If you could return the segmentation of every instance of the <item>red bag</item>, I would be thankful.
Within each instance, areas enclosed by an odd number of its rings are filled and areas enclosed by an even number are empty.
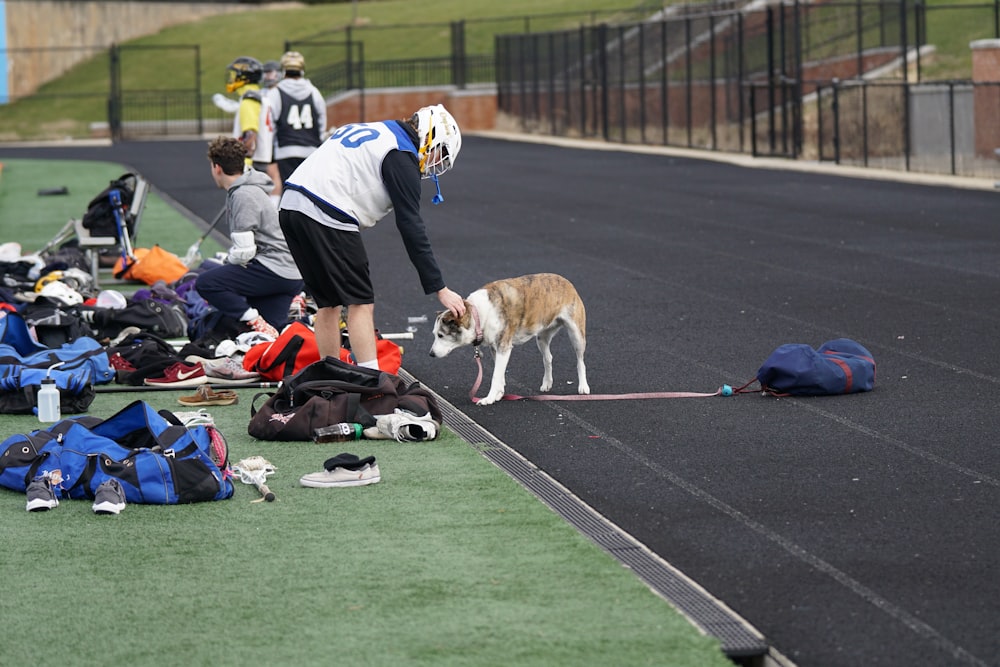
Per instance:
[[[285,328],[274,342],[256,344],[246,352],[243,361],[244,368],[249,371],[258,373],[267,380],[278,381],[299,371],[320,359],[315,334],[311,328],[300,322],[294,322]]]
[[[376,339],[376,352],[380,371],[386,372],[392,374],[396,374],[401,366],[402,348],[392,341],[381,338]],[[357,364],[350,350],[342,347],[340,354],[340,359],[347,363]]]
[[[244,356],[243,365],[246,370],[259,373],[264,379],[278,381],[301,370],[310,364],[320,359],[314,331],[302,322],[292,322],[279,336],[277,340],[269,343],[261,343],[250,348]],[[380,338],[376,342],[376,351],[380,370],[395,375],[401,366],[402,349],[392,341]],[[356,364],[349,349],[341,347],[340,359],[346,363]]]

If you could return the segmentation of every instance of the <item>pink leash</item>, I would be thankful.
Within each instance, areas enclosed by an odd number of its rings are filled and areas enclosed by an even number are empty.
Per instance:
[[[515,394],[505,394],[501,400],[513,401],[518,400],[547,401],[586,401],[688,398],[726,396],[753,391],[747,388],[752,382],[735,390],[728,384],[724,385],[714,392],[710,393],[688,392],[650,392],[611,394],[581,394],[565,395],[547,394],[528,396],[523,396]],[[474,354],[478,369],[477,377],[469,394],[472,403],[477,403],[481,400],[476,395],[482,382],[483,375],[482,356],[480,349],[477,345]]]
[[[752,381],[735,390],[730,385],[724,385],[714,392],[710,393],[686,392],[653,392],[610,394],[580,394],[564,395],[548,394],[529,396],[523,396],[515,394],[505,394],[500,400],[514,401],[519,400],[546,401],[587,401],[687,398],[723,396],[730,396],[740,393],[748,393],[753,390],[748,388],[755,381]],[[475,327],[474,354],[478,369],[477,377],[469,395],[473,404],[481,401],[476,395],[481,385],[483,377],[482,355],[480,347],[483,341],[483,332],[478,312],[474,305],[469,304]]]

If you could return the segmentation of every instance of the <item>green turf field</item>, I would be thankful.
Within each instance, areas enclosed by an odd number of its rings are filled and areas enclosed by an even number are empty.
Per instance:
[[[702,667],[729,664],[714,639],[705,637],[624,567],[572,528],[459,437],[447,431],[430,444],[369,441],[330,444],[257,442],[247,435],[246,426],[255,389],[239,389],[239,404],[208,409],[230,444],[232,459],[263,454],[278,470],[268,481],[278,500],[256,504],[257,490],[240,484],[231,500],[180,506],[130,505],[118,516],[94,516],[87,501],[65,500],[51,512],[26,513],[24,495],[0,488],[0,513],[5,519],[0,579],[6,583],[0,604],[5,631],[0,664],[37,665],[57,660],[74,665],[434,665],[488,666],[509,665],[660,665]],[[41,246],[72,216],[80,215],[88,200],[123,170],[116,165],[5,160],[0,182],[0,242],[20,241],[27,250]],[[383,478],[379,484],[345,489],[310,489],[297,485],[299,475],[321,469],[324,460],[343,451],[376,456]],[[151,194],[147,214],[156,213],[156,225],[144,218],[142,238],[181,254],[199,234],[189,222]],[[175,400],[189,390],[99,393],[88,414],[107,418],[134,400],[145,400],[157,409],[185,410]],[[41,426],[33,416],[0,415],[0,439]],[[37,197],[37,188],[67,184],[70,196]]]

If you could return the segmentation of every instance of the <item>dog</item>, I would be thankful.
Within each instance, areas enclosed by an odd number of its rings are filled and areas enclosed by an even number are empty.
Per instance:
[[[477,402],[481,406],[492,404],[504,397],[507,365],[513,347],[534,338],[542,356],[544,372],[540,390],[547,393],[552,387],[552,358],[550,343],[554,335],[562,328],[566,329],[577,358],[578,394],[590,394],[584,359],[586,345],[586,317],[584,304],[573,284],[561,275],[541,273],[490,282],[465,298],[466,313],[458,319],[449,311],[439,312],[433,327],[434,341],[430,351],[431,357],[445,357],[453,350],[462,346],[486,344],[492,349],[495,361],[490,388],[486,396]]]

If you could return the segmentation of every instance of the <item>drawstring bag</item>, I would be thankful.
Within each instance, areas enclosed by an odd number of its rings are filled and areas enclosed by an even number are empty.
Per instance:
[[[758,371],[756,379],[762,390],[773,395],[813,396],[847,394],[870,391],[875,387],[876,365],[872,355],[865,347],[850,339],[842,338],[824,343],[816,349],[804,344],[788,344],[778,347],[765,361]]]

